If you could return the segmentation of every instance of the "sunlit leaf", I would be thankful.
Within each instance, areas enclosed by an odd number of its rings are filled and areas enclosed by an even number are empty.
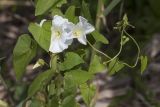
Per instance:
[[[49,50],[50,43],[51,33],[50,28],[51,30],[51,22],[45,22],[43,26],[44,27],[41,27],[37,24],[36,23],[32,23],[30,24],[28,30],[29,28],[29,30],[32,34],[34,38],[41,47],[48,52]]]
[[[92,23],[92,19],[89,8],[87,3],[83,0],[82,3],[82,12],[84,17],[89,20],[90,23]]]
[[[87,105],[89,107],[90,104],[95,94],[96,88],[94,85],[87,85],[86,83],[81,85],[80,86],[80,90],[82,97],[84,101]]]
[[[95,31],[91,33],[94,38],[97,42],[102,42],[100,43],[108,44],[110,42],[106,39],[108,38],[106,38],[101,34],[97,31]]]
[[[55,8],[53,9],[51,15],[52,13],[52,16],[56,15],[63,16],[63,15],[62,11],[58,8]]]
[[[141,73],[143,73],[147,66],[147,62],[148,62],[147,56],[142,56],[140,57],[141,61]]]
[[[43,14],[53,7],[61,7],[62,4],[66,3],[66,0],[38,0],[37,4],[36,2],[36,8],[35,13],[36,17],[38,15],[42,15]]]
[[[65,57],[64,62],[62,62],[59,66],[59,67],[61,71],[68,70],[80,64],[84,63],[83,59],[77,54],[73,52],[70,52],[66,53]]]
[[[73,22],[74,22],[75,16],[75,6],[70,6],[65,13],[66,18],[70,21]]]
[[[112,75],[117,72],[121,70],[124,66],[125,65],[119,62],[118,63],[118,59],[115,59],[109,63],[109,67],[108,70],[110,75]]]
[[[13,62],[14,68],[16,75],[17,79],[21,79],[21,78],[23,75],[25,71],[26,67],[29,63],[35,56],[36,55],[37,45],[33,39],[31,39],[31,37],[29,35],[25,34],[21,36],[20,36],[14,49],[13,54]]]
[[[65,78],[71,78],[71,79],[74,83],[75,84],[79,85],[85,83],[85,82],[93,77],[93,75],[89,73],[88,72],[83,70],[77,69],[78,70],[73,70],[65,73]]]
[[[50,70],[46,70],[48,71],[45,71],[37,76],[31,84],[28,91],[28,95],[29,97],[33,96],[36,92],[43,88],[43,85],[45,85],[44,82],[45,84],[46,80],[48,80],[54,75],[52,71]]]
[[[64,99],[62,102],[62,107],[75,107],[76,106],[75,95],[70,95],[65,98]]]
[[[89,69],[89,73],[95,74],[96,73],[104,71],[105,67],[101,62],[100,56],[99,58],[96,54],[93,59],[91,61]]]

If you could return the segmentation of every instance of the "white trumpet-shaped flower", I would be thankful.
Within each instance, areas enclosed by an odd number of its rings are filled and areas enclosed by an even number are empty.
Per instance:
[[[70,29],[70,33],[69,38],[73,39],[71,38],[77,38],[79,42],[85,45],[87,44],[87,40],[86,35],[94,31],[96,29],[89,23],[88,22],[85,18],[84,18],[81,16],[79,16],[79,21],[76,25],[72,23],[68,23],[70,24],[66,27],[69,29]]]
[[[49,51],[53,53],[57,53],[61,52],[69,47],[67,46],[70,45],[72,40],[67,40],[68,34],[69,33],[65,30],[67,26],[65,25],[67,25],[71,22],[68,22],[68,20],[60,16],[56,15],[53,17],[51,31],[51,41],[49,49]]]

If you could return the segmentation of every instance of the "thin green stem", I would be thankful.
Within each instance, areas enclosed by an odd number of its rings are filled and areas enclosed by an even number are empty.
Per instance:
[[[131,38],[137,47],[138,51],[137,53],[137,57],[135,63],[132,65],[130,65],[122,61],[117,61],[120,62],[125,65],[131,68],[134,68],[137,64],[139,59],[140,53],[140,48],[138,44],[134,38],[123,29],[121,35],[120,48],[118,53],[112,58],[108,55],[97,49],[88,41],[87,42],[92,48],[92,49],[98,53],[102,54],[102,56],[103,54],[106,58],[111,59],[104,63],[106,64],[112,61],[117,58],[120,54],[123,48],[122,39],[124,33]]]
[[[111,59],[111,57],[101,51],[97,49],[88,41],[86,42],[91,46],[93,50],[103,55],[109,59]]]
[[[139,59],[140,53],[140,48],[136,40],[129,34],[124,30],[124,33],[131,38],[137,47],[138,51],[137,53],[137,57],[135,63],[132,65],[130,65],[124,62],[122,62],[123,64],[131,68],[134,68],[137,64]]]
[[[118,53],[112,58],[106,62],[104,63],[106,64],[112,61],[117,58],[120,54],[122,50],[123,46],[122,41],[123,34],[123,30],[122,29],[121,35],[120,48]]]

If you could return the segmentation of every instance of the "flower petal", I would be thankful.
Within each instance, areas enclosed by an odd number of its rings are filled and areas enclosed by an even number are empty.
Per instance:
[[[94,26],[93,26],[89,23],[88,22],[84,17],[80,16],[79,15],[79,20],[81,24],[81,25],[84,29],[85,33],[88,34],[94,31],[95,30]]]
[[[53,17],[52,24],[52,25],[57,26],[62,26],[63,24],[68,22],[68,19],[66,19],[60,16],[56,15]]]
[[[64,49],[68,48],[68,45],[63,43],[62,41],[58,39],[53,39],[55,40],[51,41],[51,45],[50,46],[49,51],[53,53],[59,53],[63,51]]]
[[[84,36],[79,36],[81,37],[77,38],[79,42],[85,45],[87,44],[87,42],[86,35],[82,35]]]

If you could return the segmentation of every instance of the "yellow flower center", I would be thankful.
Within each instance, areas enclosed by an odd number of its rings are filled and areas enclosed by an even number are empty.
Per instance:
[[[56,37],[60,37],[61,36],[61,32],[58,30],[54,32]]]
[[[75,37],[80,37],[82,35],[82,31],[80,30],[75,30],[73,33]]]

